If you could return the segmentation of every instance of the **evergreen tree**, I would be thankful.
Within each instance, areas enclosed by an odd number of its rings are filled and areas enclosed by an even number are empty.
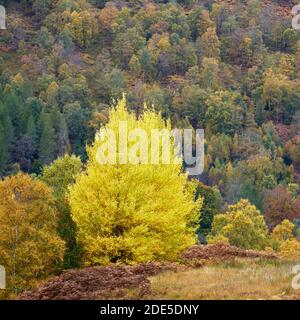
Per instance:
[[[2,125],[3,132],[5,139],[5,143],[7,147],[8,155],[8,162],[12,162],[15,145],[15,141],[14,128],[7,108],[6,105],[1,104],[0,107],[0,122]]]
[[[33,116],[31,115],[29,118],[27,125],[26,134],[30,137],[31,137],[33,141],[36,141],[37,137],[36,127]]]
[[[51,120],[53,127],[55,131],[55,139],[56,143],[55,154],[55,158],[58,157],[63,156],[69,151],[70,151],[69,143],[68,130],[66,122],[63,115],[59,112],[58,108],[54,107],[51,112]]]
[[[39,143],[39,147],[38,151],[39,155],[39,160],[40,160],[42,164],[49,164],[54,160],[55,154],[56,141],[55,138],[55,130],[54,130],[50,116],[47,114],[43,113],[41,116],[41,122],[42,126],[41,135]]]
[[[6,172],[5,171],[9,157],[8,148],[6,139],[6,135],[2,124],[0,123],[0,175],[2,175]]]

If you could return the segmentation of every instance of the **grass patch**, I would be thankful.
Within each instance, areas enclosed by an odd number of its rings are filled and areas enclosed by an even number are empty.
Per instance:
[[[293,266],[300,263],[300,261],[275,261],[263,259],[253,260],[238,259],[237,261],[226,262],[218,265],[206,265],[202,268],[194,269],[178,272],[172,272],[168,271],[151,278],[151,295],[146,298],[152,299],[194,299],[198,300],[227,299],[268,299],[272,300],[291,299],[300,299],[300,290],[296,291],[292,288],[291,283],[293,277],[292,270]]]

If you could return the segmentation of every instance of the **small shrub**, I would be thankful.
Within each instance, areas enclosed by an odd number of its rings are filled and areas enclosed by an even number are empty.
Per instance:
[[[288,240],[282,241],[280,244],[280,252],[279,250],[280,256],[281,256],[285,258],[296,258],[300,257],[300,242],[299,242],[295,239],[290,239]]]
[[[230,243],[228,238],[220,234],[213,237],[208,237],[208,244],[224,244],[229,245]]]
[[[286,219],[283,222],[275,227],[272,233],[272,238],[279,241],[284,241],[289,240],[293,238],[293,233],[294,227],[295,227],[293,223]]]

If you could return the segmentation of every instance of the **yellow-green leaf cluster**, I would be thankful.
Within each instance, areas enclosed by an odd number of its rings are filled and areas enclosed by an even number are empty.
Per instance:
[[[279,255],[283,257],[284,258],[295,258],[300,256],[300,242],[295,239],[293,233],[295,226],[293,223],[286,219],[283,222],[275,227],[272,233],[272,237],[274,240],[274,244],[277,248],[279,252]]]
[[[214,237],[224,237],[228,239],[230,244],[238,246],[247,249],[264,249],[268,243],[268,236],[267,227],[263,217],[259,210],[247,200],[242,199],[237,204],[230,206],[225,214],[219,214],[214,217],[212,228],[212,239],[209,241],[213,241]]]
[[[76,182],[70,189],[70,201],[72,217],[76,224],[78,241],[84,246],[84,261],[85,265],[107,264],[111,262],[137,263],[157,260],[176,259],[180,251],[195,243],[195,232],[198,213],[203,200],[194,201],[194,194],[195,186],[190,186],[187,180],[187,175],[181,172],[181,163],[163,164],[101,164],[96,161],[96,157],[100,142],[96,139],[94,145],[88,149],[89,160],[85,171],[77,177]],[[144,113],[138,118],[126,110],[125,96],[118,104],[117,108],[111,109],[108,123],[105,127],[114,131],[118,139],[118,127],[120,121],[127,121],[128,131],[137,128],[145,129],[149,137],[151,129],[157,129],[170,128],[170,122],[165,122],[159,114],[152,110],[145,109]]]
[[[275,227],[272,233],[272,238],[279,241],[284,241],[289,240],[293,238],[293,231],[295,227],[293,223],[286,219],[283,222]]]

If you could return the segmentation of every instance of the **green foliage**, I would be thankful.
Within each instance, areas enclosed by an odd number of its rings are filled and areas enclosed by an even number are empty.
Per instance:
[[[41,117],[41,136],[39,144],[39,157],[42,164],[49,164],[54,160],[55,140],[55,133],[50,116],[49,114],[43,114]]]
[[[200,213],[200,225],[198,231],[198,232],[202,233],[207,234],[210,232],[212,225],[213,220],[215,215],[220,212],[221,206],[221,199],[222,201],[221,195],[219,191],[216,187],[209,187],[200,182],[197,187],[196,194],[196,198],[200,196],[203,198],[203,204]]]
[[[212,227],[211,239],[217,236],[222,236],[228,239],[230,244],[233,245],[239,246],[246,249],[255,249],[262,250],[267,246],[269,241],[268,236],[267,227],[263,217],[259,210],[247,200],[241,200],[235,205],[229,206],[228,211],[224,214],[219,214],[215,216]]]
[[[38,19],[41,20],[50,12],[51,6],[51,0],[34,0],[33,3],[32,7],[35,14]]]
[[[56,160],[50,165],[43,169],[41,180],[53,189],[56,202],[56,206],[58,210],[58,232],[60,236],[66,243],[66,248],[63,265],[65,269],[69,268],[80,267],[80,260],[81,248],[76,242],[76,228],[71,216],[68,197],[69,193],[68,187],[74,184],[77,175],[81,172],[82,164],[80,158],[66,155],[65,156]]]
[[[241,127],[242,123],[242,108],[243,102],[241,97],[239,93],[223,91],[219,91],[209,96],[207,100],[207,110],[205,116],[205,118],[211,130],[214,134],[221,133],[232,135]]]

